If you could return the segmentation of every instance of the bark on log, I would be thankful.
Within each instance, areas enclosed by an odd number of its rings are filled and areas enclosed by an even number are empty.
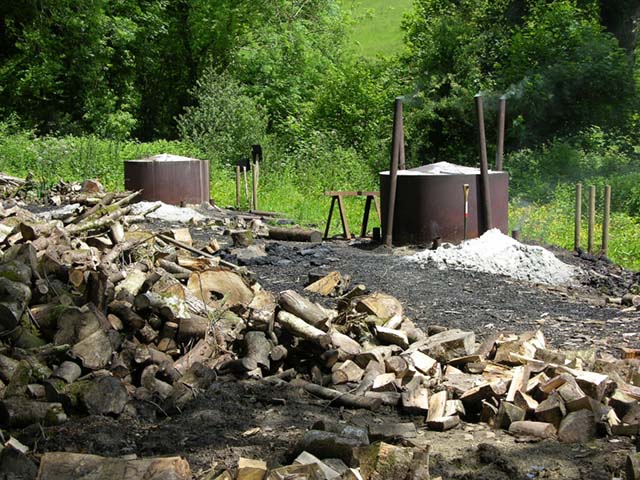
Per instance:
[[[322,233],[315,230],[309,230],[298,228],[286,228],[270,227],[269,230],[268,237],[273,240],[290,241],[305,242],[318,243],[322,241]]]
[[[333,389],[327,388],[302,380],[296,379],[291,382],[291,385],[301,387],[310,394],[330,400],[332,404],[353,408],[362,408],[374,411],[378,410],[383,402],[379,399],[373,399],[341,392]]]
[[[6,428],[22,428],[35,423],[41,423],[47,425],[57,425],[66,422],[67,418],[61,403],[50,403],[34,401],[16,397],[0,400],[0,425]]]
[[[190,480],[192,476],[188,462],[181,457],[150,458],[130,460],[119,458],[109,458],[86,454],[62,452],[44,453],[41,460],[37,480],[57,480],[65,478],[72,478],[76,480],[92,480],[98,478],[128,480]]]
[[[299,337],[312,342],[320,346],[321,348],[328,349],[331,344],[331,336],[327,334],[323,331],[309,324],[300,318],[288,312],[281,310],[278,314],[277,319],[280,325],[295,336]]]
[[[284,310],[300,318],[314,327],[321,329],[326,330],[326,322],[331,318],[331,313],[319,305],[309,300],[292,290],[287,290],[280,293],[279,298],[279,304]]]

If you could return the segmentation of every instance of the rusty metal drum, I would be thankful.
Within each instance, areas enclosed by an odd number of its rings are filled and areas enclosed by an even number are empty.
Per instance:
[[[161,201],[172,205],[189,204],[197,204],[209,202],[210,193],[209,164],[208,160],[202,160],[168,154],[163,154],[143,159],[126,161],[124,166],[125,186],[127,190],[142,190],[141,199],[151,201]]]
[[[479,169],[455,165],[445,162],[440,162],[412,169],[399,171],[397,178],[397,189],[393,228],[393,244],[430,244],[437,239],[443,242],[460,243],[464,238],[464,219],[465,203],[463,186],[469,184],[468,206],[467,239],[478,237],[482,225],[481,192],[481,179]],[[508,173],[501,171],[489,171],[489,178],[491,204],[493,219],[493,227],[500,229],[503,233],[508,234]],[[382,231],[386,231],[389,183],[389,172],[380,172],[382,223]]]

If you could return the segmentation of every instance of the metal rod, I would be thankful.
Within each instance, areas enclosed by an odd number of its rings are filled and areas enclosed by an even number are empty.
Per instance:
[[[588,253],[591,254],[593,253],[594,239],[595,212],[596,191],[596,187],[592,185],[589,188],[589,199],[588,222]]]
[[[581,237],[581,228],[582,206],[582,186],[581,182],[576,184],[575,205],[575,214],[574,237],[574,250],[577,251],[580,249]]]
[[[481,94],[476,94],[475,100],[479,134],[480,152],[481,195],[483,218],[483,227],[480,231],[481,234],[492,228],[493,223],[492,218],[490,187],[488,169],[488,164],[486,138],[485,131],[483,107],[483,99]]]
[[[604,206],[603,221],[602,244],[602,252],[604,256],[608,256],[609,238],[610,211],[611,199],[611,186],[606,184],[605,189]]]
[[[236,208],[240,209],[241,201],[241,183],[240,166],[237,165],[235,170],[236,172]]]
[[[463,184],[464,207],[464,211],[463,230],[463,240],[466,241],[468,232],[468,222],[469,210],[468,206],[469,190],[470,187],[469,184]]]
[[[405,170],[406,168],[404,140],[403,112],[403,104],[401,100],[400,105],[399,125],[398,132],[399,137],[397,142],[398,154],[398,163],[399,161],[398,170]]]
[[[499,106],[498,133],[496,156],[496,171],[503,171],[504,144],[505,132],[506,110],[506,96],[500,97]]]
[[[394,127],[392,139],[392,143],[389,182],[389,190],[387,201],[387,219],[384,244],[389,247],[392,247],[394,217],[397,186],[397,176],[399,161],[399,150],[398,143],[400,139],[399,128],[400,130],[400,119],[402,115],[402,100],[399,96],[395,101],[394,116]]]
[[[258,209],[258,180],[259,172],[258,161],[255,161],[252,170],[252,201],[253,209],[256,210]]]

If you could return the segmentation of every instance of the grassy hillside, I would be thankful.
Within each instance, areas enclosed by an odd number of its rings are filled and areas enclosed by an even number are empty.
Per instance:
[[[352,33],[354,45],[358,52],[365,56],[390,55],[397,53],[402,49],[402,32],[400,27],[403,14],[411,8],[412,0],[345,0],[346,5],[353,9],[355,21]]]

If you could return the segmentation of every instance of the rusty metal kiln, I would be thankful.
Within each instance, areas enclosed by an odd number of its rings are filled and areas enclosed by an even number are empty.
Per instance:
[[[125,161],[124,169],[125,179],[125,188],[129,190],[142,190],[141,199],[151,201],[162,201],[166,203],[175,205],[186,204],[197,204],[209,202],[210,191],[209,164],[208,160],[201,160],[167,154],[163,154],[139,160]]]
[[[407,170],[399,170],[397,176],[397,186],[393,225],[393,244],[430,244],[437,239],[443,242],[458,243],[464,239],[464,216],[465,204],[463,188],[465,184],[469,184],[467,238],[476,238],[483,230],[481,200],[481,177],[479,169],[455,165],[445,162],[441,162]],[[491,210],[493,215],[492,226],[507,234],[508,224],[508,173],[501,171],[489,171]],[[382,230],[386,232],[390,176],[388,171],[380,173],[382,220]]]

